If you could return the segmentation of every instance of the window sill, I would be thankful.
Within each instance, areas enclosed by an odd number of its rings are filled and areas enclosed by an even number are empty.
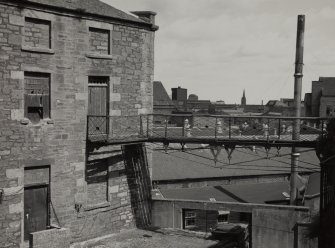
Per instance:
[[[37,123],[33,123],[27,118],[23,118],[25,119],[21,119],[20,122],[23,126],[24,125],[39,126],[47,124],[54,124],[54,120],[53,119],[45,118],[47,119],[43,119],[39,122]]]
[[[116,56],[114,55],[108,55],[96,53],[89,52],[91,53],[86,53],[86,57],[88,58],[95,59],[101,59],[112,60],[116,58]]]
[[[110,206],[110,202],[106,202],[108,201],[104,202],[101,203],[88,205],[84,207],[84,211],[90,211],[102,208],[105,208]]]
[[[21,50],[23,51],[32,52],[38,53],[53,54],[55,53],[53,49],[43,48],[37,47],[25,46],[26,45],[22,46]]]

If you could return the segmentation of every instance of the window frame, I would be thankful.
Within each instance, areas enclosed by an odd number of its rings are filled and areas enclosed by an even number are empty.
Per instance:
[[[197,215],[196,210],[188,209],[186,209],[182,212],[184,212],[184,216],[183,220],[184,224],[184,229],[187,229],[191,228],[196,227],[196,219]],[[188,221],[192,221],[194,223],[192,224],[188,224]],[[192,215],[189,215],[190,214]]]
[[[51,117],[51,73],[39,72],[28,71],[24,71],[24,118],[28,118],[31,123],[36,124],[40,123],[43,120],[52,118]],[[47,81],[47,95],[43,90],[43,85],[41,85],[39,89],[37,87],[36,90],[42,90],[42,93],[36,93],[30,94],[26,92],[32,89],[28,87],[26,87],[30,84],[25,80],[30,78],[31,79],[46,79]],[[29,117],[29,113],[28,109],[31,108],[42,108],[42,117],[38,120],[40,121],[36,122]],[[40,106],[38,106],[28,105],[28,96],[30,95],[37,97],[35,98],[39,97]],[[47,102],[44,102],[44,98],[47,98]]]

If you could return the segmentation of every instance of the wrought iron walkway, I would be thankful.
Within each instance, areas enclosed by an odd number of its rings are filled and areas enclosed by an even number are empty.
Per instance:
[[[325,133],[327,118],[304,118],[261,116],[230,116],[208,115],[166,115],[148,114],[150,115],[126,116],[88,116],[87,121],[87,139],[89,142],[101,145],[108,144],[122,144],[144,142],[157,142],[166,144],[171,143],[200,143],[204,144],[233,146],[236,145],[255,145],[269,147],[280,147],[284,146],[289,147],[295,146],[300,147],[315,147],[318,137]],[[300,138],[297,140],[292,140],[293,125],[300,120]]]

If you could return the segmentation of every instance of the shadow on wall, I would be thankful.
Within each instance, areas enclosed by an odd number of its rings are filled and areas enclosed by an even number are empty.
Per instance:
[[[128,185],[130,191],[131,201],[131,205],[134,215],[136,223],[136,227],[141,228],[148,228],[151,224],[151,182],[148,165],[145,146],[144,144],[135,144],[133,145],[129,145],[123,146],[123,155],[124,159]]]

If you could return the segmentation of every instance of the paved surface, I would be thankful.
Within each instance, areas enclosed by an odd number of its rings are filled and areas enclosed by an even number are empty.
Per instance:
[[[225,247],[223,246],[218,246],[218,241],[206,239],[203,235],[199,235],[187,233],[188,232],[170,230],[168,229],[161,229],[154,231],[147,231],[136,229],[126,230],[120,232],[120,233],[111,235],[102,239],[97,239],[84,242],[80,244],[74,244],[71,248],[204,248]]]

